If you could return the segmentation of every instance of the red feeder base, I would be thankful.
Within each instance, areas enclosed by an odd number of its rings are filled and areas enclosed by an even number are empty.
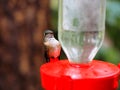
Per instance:
[[[68,62],[68,60],[60,60],[62,61],[50,62],[52,63],[47,63],[41,66],[40,71],[42,83],[43,88],[46,90],[116,90],[118,87],[118,78],[120,73],[120,69],[116,66],[110,63],[95,60],[90,63],[86,65],[73,65]]]

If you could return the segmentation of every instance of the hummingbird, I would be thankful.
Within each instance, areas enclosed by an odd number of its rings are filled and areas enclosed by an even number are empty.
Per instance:
[[[44,42],[45,50],[45,54],[46,62],[50,62],[59,60],[60,53],[61,51],[61,46],[59,41],[55,39],[53,31],[50,30],[46,30],[44,33]]]

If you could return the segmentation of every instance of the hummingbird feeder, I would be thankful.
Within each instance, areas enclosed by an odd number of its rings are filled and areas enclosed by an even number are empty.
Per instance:
[[[62,60],[54,62],[50,62],[45,64],[40,67],[40,73],[42,85],[45,90],[117,90],[118,86],[118,82],[120,73],[120,69],[119,67],[115,65],[110,63],[97,60],[93,60],[97,52],[101,46],[104,39],[105,27],[105,20],[106,4],[106,0],[59,0],[59,23],[58,27],[59,31],[58,32],[59,40],[63,49],[65,53],[68,58],[68,60]]]

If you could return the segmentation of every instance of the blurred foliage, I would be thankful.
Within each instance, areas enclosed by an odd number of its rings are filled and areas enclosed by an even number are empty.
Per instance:
[[[111,1],[113,2],[108,2],[107,7],[107,14],[106,21],[107,33],[108,33],[116,48],[118,48],[120,51],[120,40],[119,42],[120,38],[119,36],[120,30],[120,2],[116,1],[118,2],[113,1],[115,2]]]

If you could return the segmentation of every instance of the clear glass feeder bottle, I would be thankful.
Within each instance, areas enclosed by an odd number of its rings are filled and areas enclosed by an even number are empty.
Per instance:
[[[105,11],[106,5],[105,1],[107,0],[59,0],[59,26],[58,24],[59,30],[59,34],[58,32],[60,42],[61,42],[62,47],[65,52],[67,57],[68,57],[68,60],[72,63],[80,64],[81,63],[87,63],[91,61],[93,61],[92,60],[101,46],[102,43],[104,38],[105,28]]]

